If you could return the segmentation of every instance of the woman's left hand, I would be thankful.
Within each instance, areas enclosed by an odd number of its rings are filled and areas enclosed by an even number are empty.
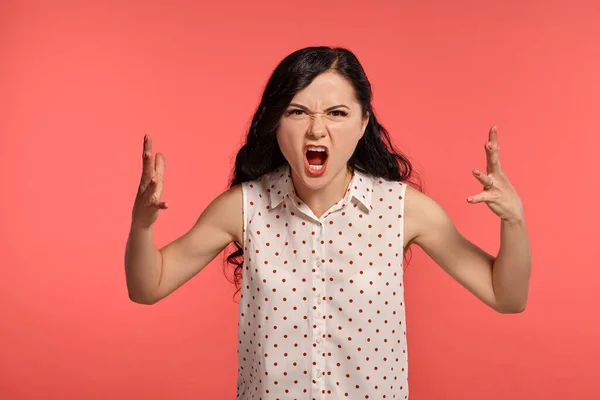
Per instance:
[[[491,210],[503,220],[510,222],[519,222],[524,219],[523,212],[523,206],[520,197],[508,179],[501,167],[499,159],[499,149],[496,125],[490,129],[488,142],[484,145],[487,158],[487,175],[476,169],[473,170],[473,174],[484,187],[482,192],[476,195],[467,197],[468,202],[474,204],[485,202]]]

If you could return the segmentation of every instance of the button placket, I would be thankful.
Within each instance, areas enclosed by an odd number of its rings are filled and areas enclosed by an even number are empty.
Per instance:
[[[316,299],[313,315],[314,319],[313,322],[316,327],[313,333],[314,342],[313,351],[313,361],[315,361],[314,375],[315,386],[313,396],[320,397],[325,387],[325,383],[323,378],[325,375],[325,361],[323,355],[324,340],[322,338],[324,335],[324,312],[325,304],[322,299],[325,293],[324,280],[325,266],[321,261],[323,258],[323,247],[321,243],[324,231],[324,225],[320,220],[317,224],[315,235],[313,237],[313,248],[315,251],[313,260],[315,267],[315,272],[313,275],[313,287],[315,288],[314,295]]]
[[[322,262],[321,269],[320,278],[318,282],[320,290],[318,290],[318,302],[320,311],[319,320],[320,331],[321,335],[318,339],[318,346],[320,350],[319,354],[318,363],[320,370],[320,374],[321,388],[325,390],[326,359],[323,355],[325,352],[325,348],[326,342],[324,338],[326,337],[326,313],[327,303],[322,300],[326,297],[327,290],[326,289],[326,279],[327,281],[326,272],[326,265]],[[325,224],[320,221],[320,234],[317,241],[317,250],[316,255],[320,261],[326,259],[325,248]]]

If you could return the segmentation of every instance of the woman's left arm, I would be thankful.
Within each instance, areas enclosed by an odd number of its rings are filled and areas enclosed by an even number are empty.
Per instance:
[[[420,246],[433,260],[482,301],[501,313],[517,313],[524,310],[527,302],[531,264],[530,244],[525,222],[522,202],[500,166],[497,133],[496,127],[492,127],[489,134],[489,139],[485,146],[487,158],[487,175],[476,169],[472,172],[484,187],[482,193],[466,198],[470,204],[485,203],[501,220],[501,242],[499,251],[496,257],[492,257],[463,237],[456,229],[449,217],[439,205],[426,196],[414,191],[412,202],[409,195],[406,200],[414,204],[413,210],[415,230],[414,243]]]

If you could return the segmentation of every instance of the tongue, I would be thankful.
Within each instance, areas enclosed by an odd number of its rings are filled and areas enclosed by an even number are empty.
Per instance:
[[[311,151],[307,151],[307,159],[310,165],[323,165],[327,156],[325,152]]]

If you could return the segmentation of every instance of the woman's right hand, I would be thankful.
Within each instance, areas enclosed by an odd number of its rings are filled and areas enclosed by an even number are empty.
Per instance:
[[[143,161],[143,169],[140,183],[134,204],[132,214],[132,226],[144,229],[151,227],[158,217],[159,210],[168,208],[167,202],[161,201],[161,196],[164,183],[165,157],[161,153],[157,153],[154,159],[152,149],[152,140],[150,135],[145,135],[142,155]]]

